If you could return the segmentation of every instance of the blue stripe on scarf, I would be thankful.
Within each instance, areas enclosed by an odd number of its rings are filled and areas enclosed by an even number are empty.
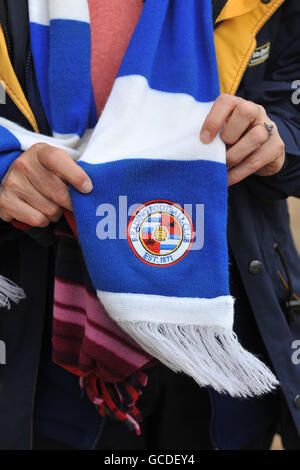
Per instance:
[[[34,23],[30,24],[31,41],[31,45],[37,80],[38,85],[41,98],[43,105],[50,127],[51,127],[51,116],[49,98],[49,78],[48,74],[49,62],[49,28],[50,27]]]
[[[81,137],[90,124],[95,125],[96,115],[90,73],[90,52],[91,48],[90,33],[90,24],[80,21],[55,19],[50,21],[50,27],[34,23],[30,24],[33,56],[41,97],[52,131],[61,134],[77,134]]]
[[[130,159],[99,165],[92,165],[80,161],[80,166],[89,174],[94,183],[94,190],[89,196],[83,196],[71,187],[71,192],[80,240],[91,277],[96,288],[103,291],[140,293],[182,297],[212,298],[229,294],[228,285],[226,233],[226,187],[227,183],[226,168],[224,164],[207,161],[174,161],[146,159]],[[166,200],[175,201],[179,204],[193,204],[193,219],[195,219],[195,204],[205,204],[204,247],[199,250],[192,250],[179,262],[171,266],[159,268],[145,265],[133,253],[126,239],[109,239],[101,240],[96,237],[96,228],[100,218],[96,216],[96,209],[103,202],[113,205],[117,211],[120,195],[128,195],[128,208],[133,204],[142,204],[146,201],[157,200]]]
[[[146,77],[151,88],[167,92],[186,93],[203,102],[212,101],[218,96],[219,92],[217,65],[214,49],[212,14],[211,7],[211,0],[175,0],[171,1],[161,0],[158,8],[157,2],[151,0],[146,2],[140,19],[135,31],[119,72],[119,76],[139,74]]]
[[[0,182],[8,169],[14,161],[22,152],[17,149],[21,149],[20,143],[18,139],[9,131],[5,127],[0,126],[0,140],[1,144],[0,163]]]
[[[89,24],[77,21],[59,20],[52,20],[50,24],[51,35],[50,36],[50,65],[49,74],[50,94],[53,125],[53,132],[64,134],[75,133],[82,136],[88,125],[91,92],[90,65],[90,28]]]

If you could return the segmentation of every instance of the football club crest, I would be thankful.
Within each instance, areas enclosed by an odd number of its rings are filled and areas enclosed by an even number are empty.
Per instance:
[[[192,220],[182,207],[172,202],[163,200],[149,201],[136,210],[128,225],[128,241],[135,255],[142,261],[150,265],[159,266],[166,266],[174,264],[183,258],[188,252],[193,242],[194,232]]]

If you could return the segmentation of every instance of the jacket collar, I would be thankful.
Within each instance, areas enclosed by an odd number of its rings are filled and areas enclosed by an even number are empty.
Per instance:
[[[261,0],[228,0],[224,3],[226,3],[221,10],[219,15],[216,19],[217,24],[218,23],[228,19],[243,15],[251,11],[256,8],[262,3]]]
[[[285,0],[271,0],[267,3],[260,0],[228,0],[218,17],[216,22],[222,22],[215,30],[215,45],[218,65],[221,93],[235,94],[251,57],[256,46],[256,36],[258,32],[279,7],[283,4]]]
[[[217,24],[218,26],[218,22],[217,20],[224,7],[228,1],[229,0],[212,0],[213,18],[213,20],[216,28]]]

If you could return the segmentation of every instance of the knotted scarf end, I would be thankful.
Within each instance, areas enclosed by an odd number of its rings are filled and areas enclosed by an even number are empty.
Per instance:
[[[22,299],[27,298],[23,289],[19,287],[12,281],[3,276],[0,275],[0,307],[5,307],[8,309],[12,308],[11,307],[11,302],[18,304]]]

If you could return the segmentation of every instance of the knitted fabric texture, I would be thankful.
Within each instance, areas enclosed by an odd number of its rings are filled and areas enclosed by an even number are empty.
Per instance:
[[[0,174],[4,173],[14,159],[36,142],[46,142],[66,150],[88,174],[93,181],[94,189],[89,195],[84,195],[71,188],[77,230],[85,261],[95,292],[113,323],[117,325],[147,353],[143,365],[153,356],[175,371],[187,373],[198,383],[235,396],[259,395],[273,389],[278,382],[267,367],[240,345],[233,331],[233,301],[228,288],[228,260],[226,234],[227,200],[227,186],[225,146],[218,135],[210,145],[201,144],[199,134],[202,124],[219,92],[218,74],[214,46],[211,0],[147,0],[102,115],[97,123],[90,76],[90,35],[88,1],[29,0],[33,57],[42,100],[54,137],[35,135],[0,117],[1,156]],[[126,199],[129,209],[127,231],[121,228],[120,220],[125,217],[120,202],[122,196]],[[23,294],[17,290],[9,299],[18,300]],[[0,292],[5,295],[5,279],[0,286]]]

